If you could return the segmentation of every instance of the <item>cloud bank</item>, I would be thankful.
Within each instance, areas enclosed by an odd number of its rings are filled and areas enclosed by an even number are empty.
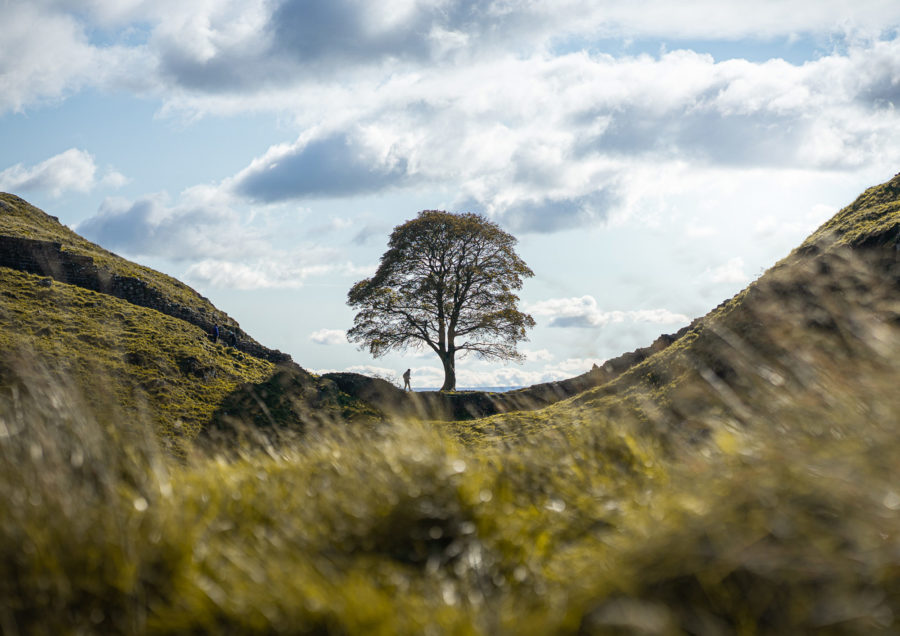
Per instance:
[[[600,310],[594,297],[589,295],[578,297],[549,299],[526,305],[524,310],[536,317],[548,319],[546,324],[551,327],[568,328],[601,328],[609,324],[622,323],[650,323],[664,325],[682,325],[690,322],[689,316],[664,309],[651,309],[624,311],[619,310],[609,311]]]
[[[455,209],[482,211],[516,232],[558,232],[630,215],[636,194],[629,180],[636,169],[677,164],[746,170],[775,169],[846,171],[900,163],[900,38],[900,5],[886,0],[860,1],[851,9],[837,0],[756,3],[752,12],[712,0],[671,3],[655,0],[637,5],[608,1],[565,0],[524,2],[444,0],[394,0],[376,5],[355,0],[228,0],[206,3],[94,0],[86,4],[40,0],[0,5],[7,43],[0,51],[0,112],[23,109],[87,89],[116,90],[159,99],[164,113],[196,117],[266,112],[290,121],[297,134],[273,146],[221,183],[227,192],[259,204],[388,193],[397,189],[453,185]],[[704,43],[778,41],[812,49],[805,63],[718,58],[703,52]],[[5,179],[35,185],[42,179],[17,166]],[[80,187],[60,179],[53,192]]]
[[[30,167],[18,164],[0,171],[0,190],[12,192],[45,192],[56,198],[68,192],[89,192],[99,184],[115,188],[123,185],[128,181],[122,174],[110,169],[100,180],[96,178],[98,170],[92,155],[83,150],[72,148]]]
[[[347,344],[346,332],[342,330],[328,329],[327,328],[318,330],[312,333],[309,338],[314,343],[322,345],[334,345]]]

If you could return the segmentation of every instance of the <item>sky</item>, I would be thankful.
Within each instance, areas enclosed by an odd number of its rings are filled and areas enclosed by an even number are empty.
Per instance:
[[[864,189],[900,173],[900,3],[895,0],[617,1],[595,0],[0,0],[0,191],[16,193],[108,250],[181,279],[225,311],[261,343],[287,352],[309,371],[350,370],[393,379],[411,367],[414,387],[441,386],[442,368],[434,353],[414,350],[374,359],[343,337],[354,317],[345,300],[352,284],[373,274],[393,228],[427,209],[482,213],[518,238],[518,253],[536,274],[521,289],[521,307],[536,319],[522,364],[466,359],[457,361],[458,387],[521,386],[573,376],[679,329],[744,288]]]

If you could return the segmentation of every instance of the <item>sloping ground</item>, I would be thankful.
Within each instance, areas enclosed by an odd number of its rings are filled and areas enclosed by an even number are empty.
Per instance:
[[[294,441],[297,436],[306,434],[310,428],[317,429],[324,426],[354,424],[372,425],[384,423],[388,416],[376,407],[377,401],[349,395],[327,377],[314,376],[292,362],[277,363],[273,373],[261,382],[243,384],[222,401],[203,433],[203,438],[227,446],[244,441],[255,445]]]
[[[678,341],[603,385],[538,412],[507,414],[450,427],[467,439],[520,438],[542,428],[598,420],[634,423],[642,430],[668,441],[701,439],[719,430],[745,431],[749,422],[767,422],[782,431],[794,425],[808,427],[827,413],[830,419],[855,416],[857,410],[880,420],[897,409],[900,392],[890,390],[900,350],[900,174],[890,181],[870,189],[813,234],[804,244],[743,291],[694,324]],[[831,404],[829,393],[837,383],[857,398],[851,403]]]
[[[900,632],[900,448],[896,426],[900,420],[896,257],[888,241],[865,251],[837,240],[791,256],[744,293],[719,308],[671,347],[637,365],[609,384],[539,411],[434,427],[400,422],[388,427],[324,427],[298,444],[172,463],[142,434],[140,417],[121,422],[80,409],[81,397],[40,372],[22,380],[19,393],[0,393],[0,628],[4,633],[625,634],[894,634]],[[479,439],[515,437],[515,443],[459,444],[456,433]],[[283,386],[305,389],[309,378],[287,374]]]
[[[242,353],[221,343],[213,344],[202,329],[188,323],[107,295],[10,269],[0,267],[0,359],[5,360],[0,372],[0,386],[8,392],[18,364],[30,365],[36,363],[78,390],[93,407],[105,409],[115,405],[123,418],[140,417],[154,420],[157,431],[168,436],[192,438],[208,422],[216,408],[240,383],[262,381],[273,373],[274,364]]]
[[[56,219],[15,196],[0,193],[0,266],[49,277],[55,280],[121,298],[134,304],[156,310],[191,323],[211,333],[215,324],[220,324],[223,337],[239,350],[276,363],[291,359],[288,355],[262,346],[240,328],[236,321],[217,309],[195,291],[176,280],[118,257],[87,241],[58,223]]]
[[[6,235],[60,243],[63,249],[75,254],[92,258],[97,265],[112,273],[141,279],[174,301],[215,318],[223,325],[238,325],[235,321],[212,305],[208,300],[186,285],[169,276],[126,260],[85,239],[60,223],[57,218],[47,214],[17,196],[0,192],[0,235]]]
[[[81,238],[52,217],[13,195],[0,193],[0,394],[15,396],[24,385],[20,376],[48,373],[82,397],[86,408],[96,411],[114,411],[117,419],[149,421],[155,433],[184,451],[184,441],[194,439],[212,420],[216,432],[234,442],[239,429],[268,423],[275,418],[281,431],[299,431],[311,423],[333,422],[349,416],[379,419],[381,415],[343,394],[330,382],[321,382],[290,361],[289,356],[264,348],[240,329],[236,322],[186,285],[151,269],[131,263]],[[241,335],[233,347],[224,336],[219,343],[210,342],[209,327],[216,323]]]
[[[222,342],[212,343],[203,329],[182,320],[103,294],[0,266],[0,392],[6,394],[21,385],[22,368],[32,370],[36,365],[82,396],[88,409],[100,411],[114,410],[116,418],[152,421],[154,431],[183,450],[183,441],[193,440],[203,431],[212,432],[215,439],[231,445],[244,438],[256,444],[271,434],[301,434],[307,427],[347,421],[381,422],[385,415],[341,392],[334,384],[311,375],[290,360],[276,364],[247,354]]]

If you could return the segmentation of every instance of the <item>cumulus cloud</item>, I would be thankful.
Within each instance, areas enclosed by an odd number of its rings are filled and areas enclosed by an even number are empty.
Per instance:
[[[127,178],[110,168],[100,180],[96,179],[98,170],[92,155],[84,150],[72,148],[35,165],[26,167],[22,164],[17,164],[0,171],[0,190],[15,192],[19,191],[44,192],[54,197],[58,197],[67,192],[89,192],[98,185],[113,188],[121,187],[127,182]]]
[[[195,260],[205,256],[240,255],[254,248],[263,249],[258,237],[247,231],[236,231],[240,224],[240,217],[233,209],[215,200],[205,200],[203,196],[187,196],[176,205],[168,205],[168,195],[161,193],[131,201],[123,198],[106,198],[96,214],[77,224],[78,232],[110,249],[122,251],[131,255],[150,255],[167,257],[175,261]]]
[[[124,77],[146,77],[140,90],[157,92],[169,113],[182,108],[191,115],[266,111],[289,115],[301,133],[293,140],[270,148],[227,182],[235,194],[260,202],[379,193],[396,188],[454,184],[456,208],[482,211],[516,232],[550,232],[601,223],[629,208],[634,198],[653,194],[630,192],[624,184],[636,166],[686,161],[698,166],[848,170],[900,162],[900,122],[892,109],[900,97],[900,40],[873,37],[900,24],[900,10],[885,1],[849,14],[836,3],[763,3],[749,16],[709,0],[680,3],[676,10],[657,0],[639,9],[617,3],[574,0],[520,3],[402,0],[376,6],[352,0],[225,1],[216,3],[115,3],[97,0],[75,13],[64,3],[37,3],[44,17],[17,4],[0,10],[13,31],[40,42],[5,61],[13,107],[91,85],[126,86]],[[839,37],[842,46],[802,65],[783,61],[715,60],[711,55],[685,50],[616,56],[600,53],[595,40],[639,38],[786,38],[798,36]],[[94,25],[142,32],[133,44],[100,45],[90,40]],[[46,48],[62,71],[41,60]]]
[[[267,256],[259,256],[246,263],[222,259],[204,259],[189,266],[185,273],[187,279],[196,283],[220,288],[241,289],[258,289],[271,288],[294,289],[302,287],[310,278],[329,276],[338,276],[348,278],[358,278],[371,275],[374,271],[374,266],[360,266],[349,262],[337,263],[328,258],[327,254],[335,255],[332,250],[323,250],[314,256],[307,253],[294,253],[283,251],[277,251]]]
[[[281,247],[275,246],[285,232],[282,219],[271,222],[265,211],[255,214],[245,214],[227,193],[215,187],[199,186],[183,192],[173,204],[166,193],[153,194],[133,201],[122,198],[106,198],[96,213],[76,226],[78,232],[110,249],[132,256],[151,256],[186,265],[183,276],[194,283],[232,289],[299,288],[313,277],[332,276],[361,278],[373,274],[375,265],[356,265],[337,249],[312,243]]]
[[[410,178],[407,159],[390,146],[379,147],[348,133],[333,133],[320,138],[304,139],[294,144],[274,146],[234,178],[233,187],[239,194],[261,201],[277,201],[296,198],[346,196],[376,191],[407,182]]]
[[[553,327],[567,327],[590,328],[602,327],[609,324],[626,322],[634,323],[675,324],[691,322],[687,316],[664,309],[651,309],[624,311],[604,311],[600,310],[594,297],[586,295],[581,297],[551,299],[526,305],[525,310],[535,316],[549,318],[548,326]]]
[[[219,97],[252,91],[266,93],[332,79],[337,68],[344,79],[376,74],[384,77],[438,65],[449,67],[536,50],[556,51],[595,47],[604,42],[661,38],[675,42],[748,39],[761,40],[811,38],[828,51],[836,37],[874,40],[900,25],[900,10],[891,0],[871,0],[857,4],[858,10],[849,10],[844,2],[807,0],[757,2],[752,13],[714,0],[671,3],[655,0],[637,5],[609,0],[539,0],[531,2],[448,0],[392,0],[375,4],[351,0],[229,0],[195,3],[95,0],[80,3],[37,0],[0,4],[0,19],[5,27],[7,57],[0,51],[0,69],[9,86],[1,94],[8,107],[19,108],[37,98],[57,97],[86,86],[134,86],[166,92],[173,98],[187,93]],[[874,100],[894,97],[896,83],[876,83],[870,93]]]
[[[3,25],[4,44],[0,49],[0,113],[11,110],[20,111],[33,103],[62,98],[86,87],[118,83],[127,84],[133,87],[150,75],[145,53],[137,49],[117,45],[102,47],[91,44],[89,36],[90,27],[81,20],[77,11],[69,12],[57,5],[39,2],[7,2],[0,4],[0,21]]]
[[[452,208],[484,212],[515,232],[552,232],[604,222],[632,208],[635,199],[658,196],[659,191],[629,189],[629,175],[640,169],[688,163],[700,169],[753,169],[854,170],[867,165],[886,165],[900,161],[900,122],[892,109],[885,107],[900,74],[892,60],[900,60],[899,40],[868,44],[797,66],[779,59],[755,64],[742,59],[718,62],[711,56],[688,51],[620,57],[580,52],[554,56],[542,51],[522,58],[490,57],[440,69],[440,73],[399,72],[382,82],[360,80],[349,85],[313,83],[310,97],[292,93],[298,122],[305,131],[296,141],[271,147],[228,182],[239,195],[266,202],[307,198],[351,196],[417,186],[453,184],[459,193]],[[865,54],[876,51],[883,62],[870,70]],[[860,97],[879,86],[880,101]]]
[[[712,268],[707,268],[702,277],[704,281],[715,284],[724,283],[744,283],[749,282],[750,278],[745,272],[745,264],[743,258],[739,257],[734,257],[722,265]]]
[[[161,73],[179,85],[195,91],[222,92],[318,78],[339,69],[345,77],[357,69],[412,68],[428,65],[457,63],[514,50],[551,48],[573,41],[588,45],[595,39],[657,38],[688,39],[792,38],[818,35],[825,44],[834,32],[877,35],[900,22],[900,11],[887,0],[876,0],[849,15],[844,3],[807,0],[757,3],[752,14],[712,0],[698,0],[673,4],[658,0],[636,5],[611,1],[565,0],[527,2],[472,2],[465,0],[393,0],[376,4],[347,0],[283,0],[279,2],[227,0],[215,3],[144,3],[131,12],[119,12],[152,25],[149,53],[157,59]],[[102,7],[110,2],[94,2]]]
[[[547,362],[552,361],[556,357],[547,349],[533,350],[523,349],[522,352],[528,361],[537,362]]]
[[[324,345],[332,345],[347,344],[346,332],[342,330],[329,329],[325,328],[316,331],[309,335],[309,340],[317,344]]]
[[[38,190],[50,192],[53,196],[58,196],[65,191],[73,190],[83,192],[90,190],[94,183],[94,176],[96,169],[92,156],[82,150],[71,149],[31,167],[26,167],[21,164],[17,164],[0,172],[0,188],[11,191],[25,190],[30,191]]]
[[[619,203],[617,197],[607,189],[603,188],[585,195],[534,200],[524,200],[505,206],[484,202],[473,201],[462,207],[473,207],[483,209],[488,214],[513,231],[546,233],[594,225],[606,219],[611,209]]]
[[[897,4],[875,0],[850,13],[841,2],[762,2],[750,15],[713,0],[671,4],[656,0],[640,5],[580,0],[513,2],[397,0],[375,6],[354,0],[226,0],[214,3],[149,3],[94,0],[76,12],[69,3],[45,2],[0,7],[14,40],[31,36],[37,43],[0,57],[2,93],[13,108],[88,86],[122,87],[156,94],[166,111],[191,114],[265,112],[286,116],[297,130],[286,143],[274,145],[225,182],[232,194],[263,203],[325,197],[346,197],[420,186],[451,187],[458,194],[451,207],[484,212],[516,232],[552,232],[604,222],[633,208],[635,199],[658,194],[628,188],[628,176],[637,169],[686,162],[698,168],[848,170],[900,162],[900,122],[894,108],[900,98],[900,39],[891,36],[900,22]],[[604,40],[668,38],[683,46],[716,39],[816,37],[829,45],[811,62],[727,60],[688,50],[603,54]],[[112,46],[91,41],[98,27],[138,33]],[[140,86],[126,83],[139,76]]]

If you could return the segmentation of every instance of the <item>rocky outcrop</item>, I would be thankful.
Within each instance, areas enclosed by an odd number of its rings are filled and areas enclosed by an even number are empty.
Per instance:
[[[139,278],[115,274],[97,266],[92,257],[63,250],[61,243],[0,235],[0,266],[49,277],[57,281],[117,297],[139,306],[149,308],[196,325],[209,333],[220,319],[202,310],[198,310],[173,301],[160,291]],[[266,348],[254,340],[235,324],[224,327],[229,331],[233,331],[236,337],[235,348],[250,355],[277,363],[290,360],[290,355]],[[230,343],[223,332],[223,341]]]

